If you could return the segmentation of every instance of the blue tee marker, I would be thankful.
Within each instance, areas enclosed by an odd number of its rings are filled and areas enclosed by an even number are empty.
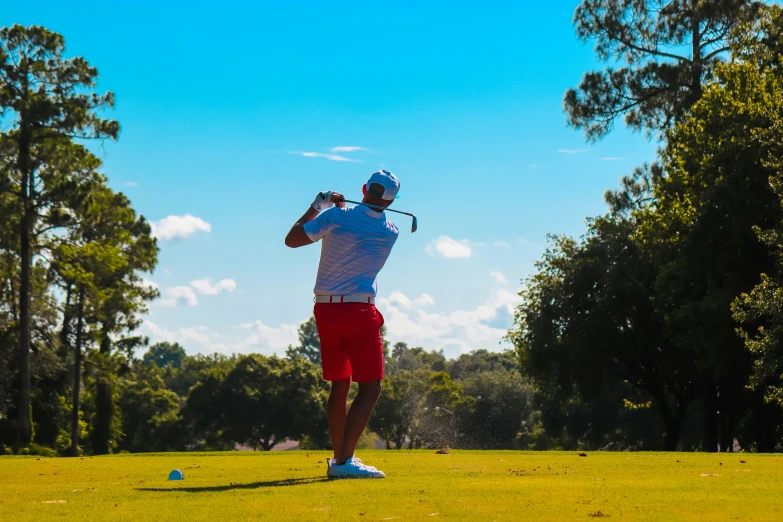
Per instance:
[[[169,481],[174,480],[184,480],[184,475],[182,471],[178,469],[177,470],[173,470],[169,475],[168,479]]]

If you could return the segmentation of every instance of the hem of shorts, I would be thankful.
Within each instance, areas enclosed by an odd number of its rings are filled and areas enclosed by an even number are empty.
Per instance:
[[[331,382],[344,380],[347,379],[351,378],[350,374],[344,377],[338,378],[327,377],[326,375],[322,374],[322,376],[323,380]]]
[[[369,382],[379,380],[383,380],[385,376],[384,374],[381,374],[381,376],[377,378],[361,379],[356,379],[352,378],[352,382],[361,383],[365,382]]]

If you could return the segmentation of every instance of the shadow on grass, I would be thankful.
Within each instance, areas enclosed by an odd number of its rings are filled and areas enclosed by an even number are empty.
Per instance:
[[[136,488],[136,491],[151,492],[187,492],[192,493],[219,492],[235,490],[269,488],[294,486],[319,483],[328,481],[327,477],[314,477],[310,478],[303,478],[256,482],[240,484],[236,483],[230,483],[229,485],[217,486],[194,487],[150,488]]]

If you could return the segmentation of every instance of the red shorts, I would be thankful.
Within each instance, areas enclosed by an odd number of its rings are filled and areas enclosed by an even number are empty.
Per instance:
[[[383,341],[379,330],[384,323],[384,318],[374,305],[362,303],[344,303],[340,304],[318,303],[314,307],[314,314],[320,338],[323,375],[324,379],[330,381],[344,380],[350,377],[355,382],[363,382],[384,379],[384,370]]]

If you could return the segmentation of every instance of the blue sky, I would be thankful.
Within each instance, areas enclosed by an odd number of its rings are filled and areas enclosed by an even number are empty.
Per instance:
[[[190,352],[282,352],[295,338],[296,325],[310,317],[319,246],[291,251],[282,244],[286,232],[320,190],[336,190],[359,199],[361,185],[372,172],[385,167],[399,176],[402,186],[396,207],[419,215],[419,232],[410,235],[407,217],[392,216],[403,231],[379,280],[379,308],[386,317],[390,338],[456,355],[477,348],[500,349],[521,284],[546,246],[546,233],[582,234],[585,217],[606,212],[602,194],[640,163],[654,159],[655,145],[621,127],[597,144],[586,144],[581,132],[566,127],[561,98],[568,87],[577,85],[584,71],[598,67],[591,47],[576,40],[571,21],[577,1],[545,2],[400,2],[372,6],[370,2],[212,2],[80,2],[78,10],[63,2],[7,3],[0,14],[0,24],[41,24],[64,35],[69,55],[82,55],[100,71],[100,89],[116,93],[114,116],[122,126],[120,140],[97,148],[113,187],[127,194],[138,211],[154,222],[161,249],[159,266],[149,280],[160,287],[162,298],[153,304],[142,331],[153,340],[177,340]]]

